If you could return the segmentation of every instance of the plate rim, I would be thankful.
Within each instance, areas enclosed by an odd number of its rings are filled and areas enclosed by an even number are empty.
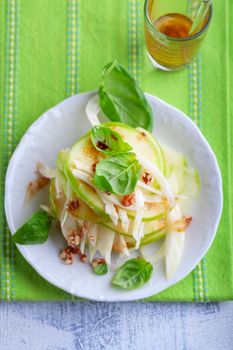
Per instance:
[[[23,256],[23,257],[41,277],[53,285],[71,295],[89,300],[111,302],[123,302],[139,300],[151,297],[160,293],[166,290],[185,278],[195,267],[207,252],[210,248],[216,236],[219,223],[222,215],[223,205],[223,186],[221,172],[215,153],[207,140],[200,130],[190,117],[179,109],[156,96],[149,93],[144,92],[150,103],[150,99],[154,100],[165,107],[173,110],[178,113],[178,119],[185,119],[187,123],[191,126],[202,140],[210,156],[217,174],[219,199],[218,211],[218,215],[216,215],[214,229],[211,238],[203,246],[198,256],[194,260],[193,267],[184,268],[184,271],[181,276],[176,277],[167,287],[155,293],[146,291],[139,297],[141,298],[131,296],[122,292],[119,297],[109,298],[108,296],[103,298],[94,298],[87,296],[83,293],[77,294],[59,283],[59,280],[55,279],[51,274],[38,267],[28,255],[26,247],[22,245],[16,244],[17,248]],[[46,118],[46,114],[54,108],[68,102],[78,95],[91,95],[97,92],[97,90],[90,90],[92,91],[83,92],[69,97],[61,101],[44,112],[30,125],[19,142],[9,161],[5,178],[5,191],[4,204],[6,219],[12,236],[13,232],[10,221],[11,216],[8,209],[8,204],[9,196],[5,195],[9,192],[9,176],[14,166],[14,160],[21,151],[20,149],[28,133],[35,128],[42,120]]]

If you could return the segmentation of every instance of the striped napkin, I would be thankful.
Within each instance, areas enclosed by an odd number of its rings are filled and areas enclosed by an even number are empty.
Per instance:
[[[161,98],[188,114],[201,129],[215,151],[222,170],[225,203],[221,222],[216,239],[208,253],[199,263],[191,274],[176,285],[149,299],[160,301],[207,301],[232,299],[233,295],[232,202],[232,124],[231,115],[232,109],[231,88],[233,60],[233,32],[229,30],[233,17],[233,4],[230,0],[214,2],[214,18],[201,52],[192,64],[185,70],[175,73],[167,73],[153,69],[145,53],[143,26],[143,0],[1,0],[0,5],[0,78],[0,230],[1,300],[64,300],[72,297],[43,280],[22,257],[13,243],[4,216],[4,178],[9,158],[20,139],[30,124],[47,109],[69,96],[98,87],[101,72],[104,65],[115,58],[132,73],[144,90]]]

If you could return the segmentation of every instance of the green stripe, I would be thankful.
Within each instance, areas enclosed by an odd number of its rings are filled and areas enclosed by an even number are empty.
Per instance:
[[[232,219],[233,215],[232,196],[232,151],[231,128],[231,94],[230,96],[231,90],[231,77],[230,56],[232,64],[232,57],[230,54],[230,13],[232,13],[232,9],[230,7],[230,3],[227,1],[225,5],[226,29],[226,53],[225,57],[226,73],[226,84],[227,88],[226,97],[226,101],[227,123],[227,159],[228,187],[229,205],[228,209],[229,225],[229,231],[233,236],[233,226]],[[232,51],[232,46],[231,48]],[[232,41],[231,44],[232,45]]]
[[[80,11],[81,7],[80,4],[81,0],[80,0],[76,2],[76,29],[75,27],[76,34],[76,40],[75,44],[76,48],[76,56],[75,61],[76,65],[75,80],[75,91],[77,94],[80,90],[80,76],[79,72],[80,68],[80,63],[79,58],[81,50],[80,49],[80,43],[81,45],[80,36]]]
[[[77,47],[76,43],[77,39],[77,32],[76,28],[77,16],[77,1],[75,0],[68,0],[67,5],[67,83],[66,81],[67,87],[67,96],[74,95],[76,91],[76,71],[77,73],[76,64],[76,57]]]
[[[1,193],[4,194],[4,178],[8,162],[14,148],[15,142],[15,137],[16,95],[16,84],[15,80],[16,60],[16,21],[17,17],[16,8],[16,0],[7,1],[6,8],[6,33],[5,42],[6,46],[5,59],[6,64],[5,69],[5,79],[4,86],[5,88],[3,114],[3,129],[2,139],[3,141],[2,154],[3,164],[2,162],[1,185]],[[14,257],[14,252],[15,248],[11,239],[11,235],[4,216],[4,209],[2,208],[1,216],[2,222],[2,250],[1,255],[2,259],[1,264],[1,298],[8,300],[14,298],[15,292],[15,280]]]
[[[141,47],[141,14],[142,16],[141,9],[141,2],[137,0],[128,0],[128,68],[131,73],[140,84],[141,62],[142,58]]]
[[[0,249],[1,269],[1,299],[6,299],[6,290],[5,285],[6,267],[5,244],[5,228],[4,203],[4,195],[5,173],[7,159],[6,130],[6,116],[8,93],[7,95],[8,83],[7,85],[8,79],[8,56],[5,51],[5,55],[1,51],[1,62],[5,61],[4,71],[0,72],[2,75],[0,80],[4,83],[0,85],[4,87],[2,95],[3,97],[3,103],[0,103],[1,110],[0,125],[0,131],[1,135],[0,139],[1,145],[1,156],[0,177],[1,175],[0,188],[1,199],[0,208],[1,212],[0,213],[1,217],[0,218],[1,225],[0,229],[1,237]],[[2,14],[6,8],[5,19],[6,19],[5,32],[5,37],[2,35],[1,39],[2,43],[1,47],[6,49],[9,45],[9,9],[9,4],[7,7],[4,1],[1,5]]]
[[[66,79],[66,95],[69,96],[76,94],[79,90],[79,64],[80,42],[79,38],[80,36],[80,23],[79,16],[80,8],[78,0],[68,0],[67,5],[67,63],[66,72],[67,70]]]
[[[201,92],[202,90],[201,81],[202,77],[201,75],[202,71],[201,62],[201,55],[200,52],[189,67],[189,88],[190,110],[190,115],[195,123],[201,128],[202,124],[202,96]],[[208,290],[207,273],[206,258],[204,257],[202,261],[196,267],[193,272],[193,281],[194,301],[208,301]]]
[[[19,26],[20,20],[19,16],[20,12],[20,0],[17,0],[14,7],[15,15],[15,34],[14,45],[15,49],[14,60],[14,100],[13,105],[14,103],[13,122],[13,148],[12,150],[13,152],[17,145],[17,134],[16,132],[18,124],[18,87],[18,63],[19,41]],[[16,284],[15,267],[15,258],[16,248],[14,243],[12,239],[11,240],[11,299],[13,300],[15,299],[16,291],[16,287],[15,282]]]

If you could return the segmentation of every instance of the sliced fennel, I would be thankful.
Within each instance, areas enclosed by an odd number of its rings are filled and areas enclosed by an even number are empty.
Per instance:
[[[103,226],[100,226],[98,232],[97,245],[97,249],[99,252],[104,258],[109,265],[110,263],[111,257],[111,253],[114,241],[115,235],[115,233],[107,228]]]
[[[144,226],[142,222],[143,216],[143,215],[145,208],[144,200],[142,192],[140,189],[137,189],[135,193],[136,203],[136,213],[134,221],[133,226],[132,236],[134,237],[136,242],[136,247],[135,247],[137,250],[140,244],[140,241],[143,236],[144,232],[143,231]]]
[[[91,224],[91,225],[89,229],[88,236],[88,240],[89,256],[90,262],[92,261],[94,257],[96,252],[97,252],[97,245],[98,237],[99,225],[95,224]]]
[[[86,114],[88,118],[88,119],[92,126],[99,125],[100,123],[99,119],[98,118],[98,113],[100,112],[99,99],[98,95],[94,95],[88,102],[86,106]]]
[[[153,174],[151,175],[153,175],[160,186],[164,194],[167,198],[171,206],[174,206],[175,202],[175,201],[172,189],[169,183],[165,177],[155,164],[154,164],[149,160],[145,158],[138,154],[137,153],[137,157],[140,164],[147,170]]]
[[[117,210],[121,223],[122,227],[125,232],[129,232],[128,231],[130,225],[130,221],[129,219],[126,211],[120,208],[118,208],[118,212]]]
[[[76,229],[77,227],[77,221],[71,216],[66,211],[64,215],[63,220],[61,222],[61,230],[64,237],[67,240],[71,231]]]
[[[177,269],[180,264],[184,249],[185,237],[185,232],[179,232],[172,230],[174,231],[171,231],[166,234],[165,243],[165,257],[166,273],[167,279],[172,279]],[[180,209],[178,205],[176,207],[171,210],[167,217],[168,221],[168,225],[172,226],[172,222],[173,223],[178,220],[182,219],[182,214]]]
[[[152,263],[157,263],[164,258],[165,258],[165,242],[163,242],[159,249],[155,252],[150,249],[153,247],[147,245],[140,247],[140,251],[143,257]]]
[[[51,179],[56,177],[56,172],[55,170],[50,168],[46,166],[43,163],[39,162],[37,164],[37,172],[41,175],[47,178]]]

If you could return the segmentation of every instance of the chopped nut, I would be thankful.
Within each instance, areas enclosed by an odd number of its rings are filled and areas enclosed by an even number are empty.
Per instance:
[[[83,263],[87,263],[88,262],[88,258],[87,255],[83,254],[80,256],[80,261]]]
[[[79,247],[77,246],[73,247],[71,247],[71,252],[74,254],[79,254],[77,255],[81,254],[81,251]]]
[[[80,238],[78,229],[71,229],[69,233],[67,239],[68,245],[72,247],[77,246],[80,242]]]
[[[70,201],[67,205],[68,210],[70,211],[74,211],[79,207],[79,203],[78,199],[74,199]]]
[[[73,258],[71,257],[67,257],[67,259],[63,262],[68,265],[69,265],[73,263]]]
[[[72,236],[67,239],[68,244],[72,247],[78,246],[80,243],[80,237],[76,235],[74,236]]]
[[[68,235],[67,240],[69,246],[74,247],[79,245],[82,238],[83,238],[85,230],[85,227],[81,227],[81,226],[74,229],[71,229]]]
[[[67,256],[67,253],[64,251],[63,250],[60,254],[60,258],[63,260],[65,260]]]
[[[106,264],[106,263],[105,259],[101,258],[95,258],[91,263],[91,264],[94,269],[97,265],[102,264]]]
[[[145,184],[147,184],[147,185],[151,183],[153,179],[153,177],[149,172],[145,171],[142,175],[142,178]]]
[[[122,205],[127,206],[129,206],[135,203],[135,193],[132,193],[124,196],[123,197],[121,201]]]
[[[71,252],[70,247],[65,248],[62,252],[61,251],[60,258],[65,261],[63,262],[66,264],[72,264],[73,262],[73,256]]]
[[[185,221],[188,226],[192,221],[192,216],[187,216],[186,218],[185,216]]]

